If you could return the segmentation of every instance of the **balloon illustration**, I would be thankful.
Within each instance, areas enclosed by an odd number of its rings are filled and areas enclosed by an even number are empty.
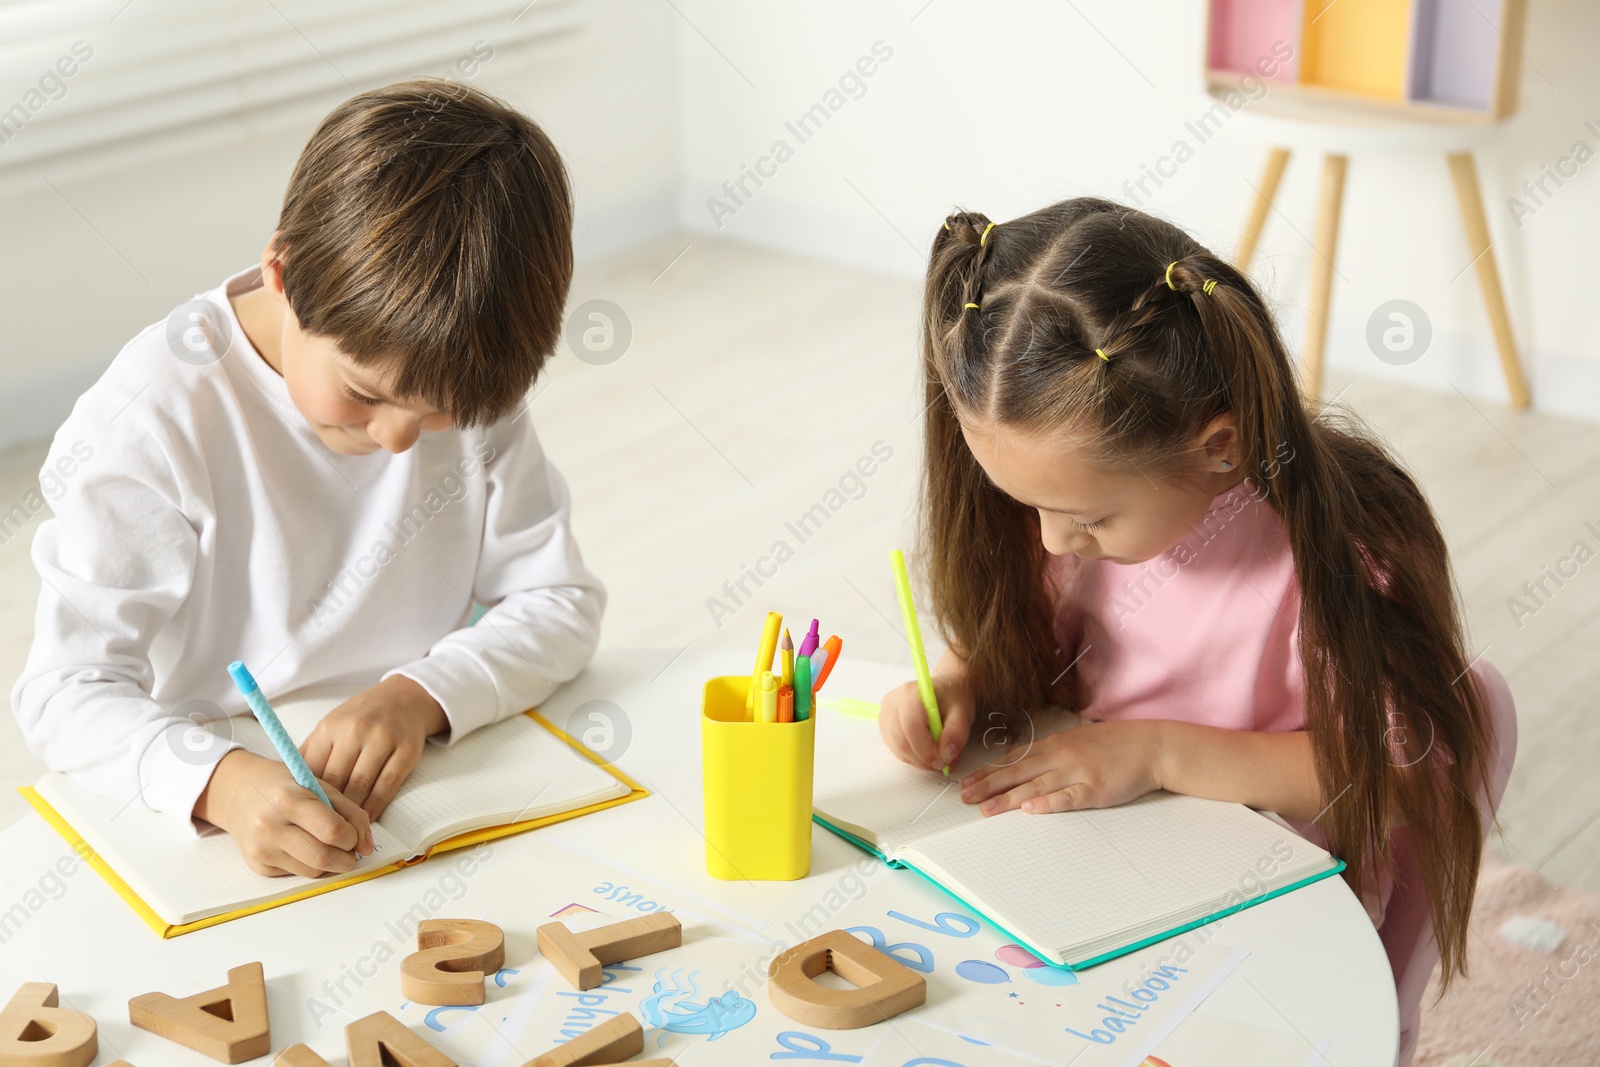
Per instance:
[[[1022,969],[1024,976],[1036,983],[1047,986],[1069,986],[1077,984],[1076,974],[1068,970],[1047,965],[1021,945],[1012,944],[1003,946],[996,951],[996,958],[1003,962]]]
[[[1011,976],[1002,968],[986,961],[968,959],[958,964],[955,969],[958,976],[973,982],[984,984],[997,984],[1009,982]]]

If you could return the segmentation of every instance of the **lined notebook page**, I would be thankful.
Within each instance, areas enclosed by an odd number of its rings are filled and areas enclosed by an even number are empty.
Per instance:
[[[1039,815],[1010,812],[921,839],[904,850],[904,857],[1004,927],[1054,954],[1058,962],[1081,961],[1204,916],[1272,887],[1285,886],[1332,865],[1327,853],[1269,819],[1241,805],[1167,793],[1153,793],[1120,807]]]
[[[93,793],[63,774],[47,774],[34,787],[140,897],[168,923],[179,924],[290,895],[323,880],[294,877],[266,878],[249,871],[230,836],[219,831],[195,838],[168,815],[116,803]],[[359,861],[357,871],[385,866],[407,857],[410,853],[381,827],[373,826],[376,853]]]
[[[824,709],[819,718],[820,739],[814,773],[814,808],[824,819],[870,842],[887,855],[915,839],[983,819],[976,806],[961,801],[959,784],[963,776],[987,764],[1005,764],[1020,758],[1022,746],[984,748],[978,735],[945,779],[939,772],[905,765],[887,751],[874,725],[845,720]],[[1072,727],[1077,720],[1066,714],[1036,717],[1034,739]]]
[[[420,761],[380,819],[384,827],[419,853],[440,840],[467,830],[536,818],[626,794],[629,787],[570,748],[564,741],[524,715],[482,728],[452,746],[427,745]],[[304,690],[274,706],[291,738],[301,742],[321,718],[355,691],[347,689]]]
[[[421,761],[381,819],[393,832],[426,848],[444,838],[465,830],[536,818],[626,794],[630,789],[609,773],[572,750],[566,743],[527,717],[521,716],[484,728],[450,747],[429,746]]]
[[[531,719],[521,716],[480,729],[454,746],[427,745],[421,760],[373,830],[377,852],[359,862],[356,871],[388,865],[421,853],[438,841],[465,830],[542,817],[628,793],[628,787]],[[196,838],[166,815],[111,802],[56,773],[37,782],[37,790],[162,918],[175,925],[290,895],[321,880],[292,877],[267,878],[250,872],[229,836],[219,832]],[[302,691],[273,705],[291,738],[300,742],[326,713],[359,690],[343,688]],[[266,758],[279,759],[255,718],[246,715],[208,724],[207,728]]]
[[[874,844],[886,856],[916,837],[982,819],[975,806],[962,802],[958,783],[963,773],[970,773],[969,760],[954,768],[948,781],[934,771],[915,768],[895,761],[884,762],[879,751],[851,746],[818,754],[815,764],[814,809],[828,821]],[[872,743],[881,749],[881,743],[873,736]]]

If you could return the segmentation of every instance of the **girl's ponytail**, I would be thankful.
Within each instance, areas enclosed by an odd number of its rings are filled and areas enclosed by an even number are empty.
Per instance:
[[[1209,290],[1190,289],[1208,347],[1222,369],[1245,446],[1249,475],[1282,518],[1293,552],[1301,600],[1299,643],[1305,682],[1305,712],[1321,788],[1330,805],[1317,822],[1346,864],[1351,886],[1376,885],[1373,863],[1391,864],[1389,831],[1395,826],[1427,826],[1428,833],[1410,835],[1432,910],[1446,983],[1465,967],[1465,935],[1474,886],[1458,872],[1477,869],[1483,840],[1476,796],[1487,793],[1488,712],[1472,679],[1444,537],[1419,487],[1382,445],[1334,414],[1313,418],[1305,410],[1264,305],[1254,291],[1222,282]]]

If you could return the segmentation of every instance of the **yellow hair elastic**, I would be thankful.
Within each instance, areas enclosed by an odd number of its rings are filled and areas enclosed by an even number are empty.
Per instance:
[[[985,242],[988,234],[997,224],[993,222],[990,222],[985,229],[980,237],[980,248],[984,247]]]
[[[1096,353],[1102,361],[1109,361],[1109,358],[1105,352],[1099,348],[1095,348]]]
[[[1167,268],[1165,273],[1166,283],[1169,287],[1175,291],[1176,288],[1173,284],[1171,278],[1171,271],[1178,261],[1172,261]]]
[[[1202,287],[1203,291],[1206,295],[1210,295],[1217,284],[1217,280],[1207,280]]]
[[[980,305],[977,303],[973,303],[969,302],[969,303],[964,304],[964,309],[968,308],[975,309],[979,309]]]

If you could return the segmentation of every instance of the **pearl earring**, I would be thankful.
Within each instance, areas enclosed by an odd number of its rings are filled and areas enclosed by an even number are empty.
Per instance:
[[[1221,470],[1226,471],[1231,470],[1232,466],[1231,462],[1224,459],[1221,463]]]

